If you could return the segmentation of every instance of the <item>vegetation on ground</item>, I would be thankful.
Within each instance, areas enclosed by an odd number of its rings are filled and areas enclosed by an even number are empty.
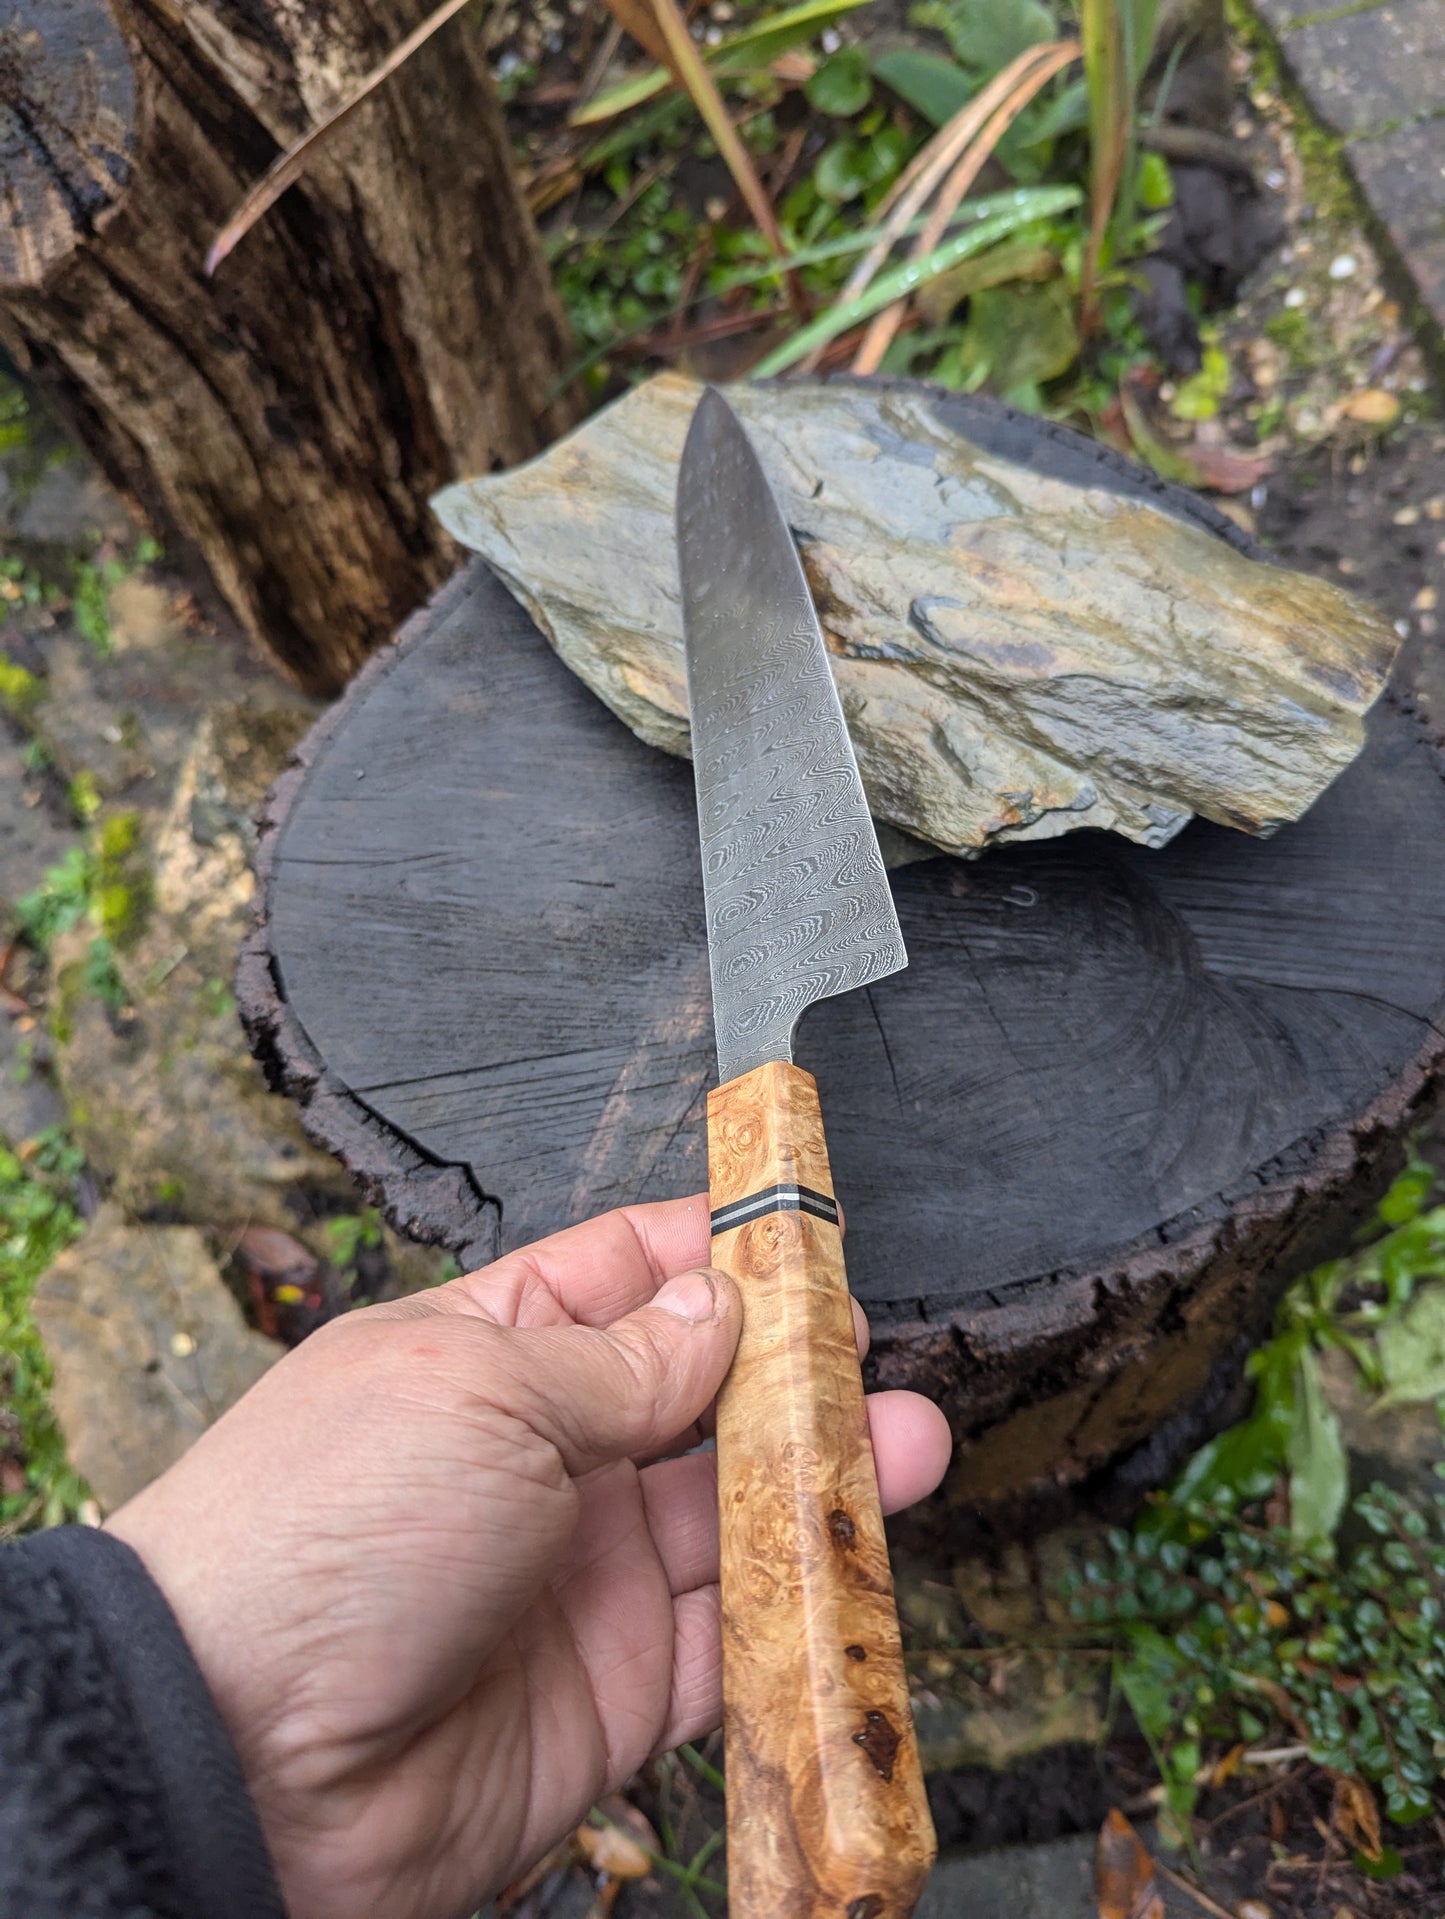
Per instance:
[[[72,1197],[82,1158],[62,1128],[52,1128],[25,1142],[17,1153],[0,1146],[0,1539],[35,1527],[59,1524],[94,1511],[85,1485],[68,1463],[65,1444],[49,1403],[50,1365],[30,1310],[35,1285],[50,1263],[84,1230]]]
[[[1424,1499],[1376,1483],[1350,1500],[1350,1460],[1319,1370],[1323,1353],[1347,1355],[1370,1409],[1428,1401],[1445,1417],[1445,1205],[1433,1167],[1418,1161],[1405,1169],[1381,1203],[1372,1242],[1307,1274],[1288,1291],[1271,1337],[1250,1359],[1255,1396],[1251,1414],[1198,1452],[1168,1490],[1152,1498],[1134,1529],[1110,1533],[1107,1552],[1087,1561],[1068,1583],[1069,1609],[1089,1640],[1114,1647],[1116,1683],[1156,1756],[1176,1834],[1183,1836],[1201,1784],[1241,1765],[1252,1748],[1283,1747],[1334,1775],[1336,1816],[1364,1870],[1381,1877],[1399,1870],[1399,1854],[1382,1836],[1379,1809],[1397,1826],[1432,1814],[1445,1760],[1445,1497]]]

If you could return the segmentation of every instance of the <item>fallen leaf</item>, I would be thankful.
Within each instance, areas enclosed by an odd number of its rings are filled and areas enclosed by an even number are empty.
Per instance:
[[[607,1821],[629,1835],[650,1854],[657,1855],[662,1849],[658,1834],[644,1813],[620,1792],[607,1795],[597,1802],[596,1810]]]
[[[1228,1781],[1238,1771],[1247,1748],[1245,1743],[1241,1742],[1234,1745],[1214,1766],[1211,1772],[1209,1782],[1211,1789],[1216,1790]]]
[[[1381,388],[1364,388],[1350,395],[1343,403],[1342,410],[1344,416],[1360,424],[1381,427],[1391,426],[1398,418],[1401,411],[1401,402],[1397,396]]]
[[[1135,452],[1163,478],[1189,487],[1202,487],[1225,494],[1244,492],[1259,482],[1271,470],[1269,456],[1247,452],[1227,444],[1205,444],[1197,440],[1191,445],[1180,445],[1167,441],[1152,426],[1140,395],[1126,386],[1119,392],[1122,411]]]
[[[1197,442],[1186,451],[1199,477],[1196,483],[1222,494],[1235,494],[1249,490],[1267,475],[1272,465],[1268,455],[1249,452],[1229,445],[1211,446]]]
[[[1373,1793],[1366,1783],[1352,1775],[1334,1774],[1335,1792],[1332,1821],[1343,1838],[1373,1863],[1383,1859],[1383,1846],[1379,1810]]]
[[[252,1225],[242,1231],[235,1243],[234,1256],[260,1277],[274,1281],[287,1280],[297,1284],[317,1273],[319,1261],[304,1244],[283,1230]]]
[[[619,1880],[644,1878],[651,1869],[651,1857],[638,1842],[618,1827],[609,1823],[599,1827],[585,1823],[577,1829],[575,1837],[579,1848],[593,1870],[608,1874]]]
[[[1164,1907],[1151,1858],[1130,1822],[1118,1808],[1111,1808],[1100,1830],[1096,1851],[1095,1882],[1098,1919],[1164,1919]]]

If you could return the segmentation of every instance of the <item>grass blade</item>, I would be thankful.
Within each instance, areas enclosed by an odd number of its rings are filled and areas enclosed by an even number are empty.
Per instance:
[[[921,259],[907,262],[881,277],[859,295],[841,300],[778,347],[751,370],[750,378],[769,378],[794,365],[921,284],[1035,220],[1050,218],[1079,204],[1083,195],[1074,187],[1032,189],[1032,203],[1028,211],[1014,210],[974,224]]]
[[[882,266],[892,248],[990,116],[1045,51],[1047,44],[1026,50],[998,74],[925,145],[904,170],[876,211],[882,222],[876,239],[851,275],[839,299],[848,302],[861,295]],[[816,354],[810,354],[805,370],[816,364]]]
[[[939,245],[952,217],[997,144],[1019,113],[1054,75],[1080,55],[1079,42],[1070,40],[1051,44],[1040,50],[1047,56],[1025,71],[960,155],[940,190],[912,252],[914,258],[925,257]],[[860,375],[876,372],[904,317],[908,300],[902,298],[876,315],[853,361],[852,371]]]
[[[769,200],[750,157],[733,124],[714,79],[691,36],[676,0],[652,0],[657,26],[665,42],[669,63],[705,122],[753,220],[777,257],[782,258],[787,250]],[[638,0],[606,0],[614,10],[623,5],[630,11]]]
[[[1089,101],[1090,167],[1090,230],[1083,264],[1080,293],[1080,333],[1086,338],[1097,323],[1099,275],[1109,228],[1125,177],[1134,133],[1135,74],[1149,52],[1134,45],[1136,23],[1152,33],[1152,12],[1147,0],[1136,17],[1131,0],[1080,0],[1081,36]]]
[[[725,76],[766,66],[770,60],[833,19],[864,5],[869,0],[804,0],[802,4],[757,21],[727,37],[703,56],[716,73]],[[601,93],[569,116],[569,125],[580,126],[601,122],[653,97],[675,83],[671,72],[662,67],[655,67],[644,74],[632,76]]]

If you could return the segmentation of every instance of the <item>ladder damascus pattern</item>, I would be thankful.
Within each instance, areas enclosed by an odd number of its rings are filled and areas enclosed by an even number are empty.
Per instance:
[[[903,969],[908,959],[815,610],[792,537],[738,419],[719,394],[710,388],[697,407],[684,452],[678,492],[678,546],[706,912],[720,1078],[724,1083],[770,1060],[791,1060],[794,1027],[808,1005]]]

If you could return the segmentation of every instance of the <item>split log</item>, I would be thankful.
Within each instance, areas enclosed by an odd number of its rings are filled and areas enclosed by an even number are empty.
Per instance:
[[[266,0],[239,9],[223,0],[33,0],[0,23],[0,338],[22,368],[48,389],[109,478],[169,534],[191,543],[243,625],[309,690],[332,693],[454,565],[454,551],[425,502],[447,478],[527,457],[568,422],[553,390],[568,356],[565,325],[512,167],[506,131],[476,26],[459,18],[427,45],[338,133],[210,282],[201,270],[210,239],[277,153],[322,119],[418,21],[416,0],[339,0],[299,6]]]
[[[1445,779],[1399,682],[1370,716],[1367,748],[1307,814],[1263,842],[1201,820],[1156,851],[1102,833],[912,864],[893,874],[910,969],[808,1014],[796,1055],[819,1081],[838,1191],[847,1210],[849,1275],[874,1324],[873,1378],[923,1388],[944,1404],[960,1442],[947,1493],[968,1528],[1031,1512],[1061,1489],[1155,1484],[1216,1422],[1288,1279],[1341,1248],[1400,1160],[1400,1138],[1432,1099],[1445,1051]],[[253,1042],[318,1139],[342,1155],[405,1230],[445,1241],[469,1264],[612,1205],[705,1188],[704,1102],[715,1071],[690,768],[640,743],[561,665],[511,596],[477,562],[447,587],[321,722],[272,796],[263,834],[258,924],[242,958],[238,994]],[[995,409],[995,425],[1016,450],[1107,485],[1146,485],[1173,511],[1198,508],[1062,430]]]

